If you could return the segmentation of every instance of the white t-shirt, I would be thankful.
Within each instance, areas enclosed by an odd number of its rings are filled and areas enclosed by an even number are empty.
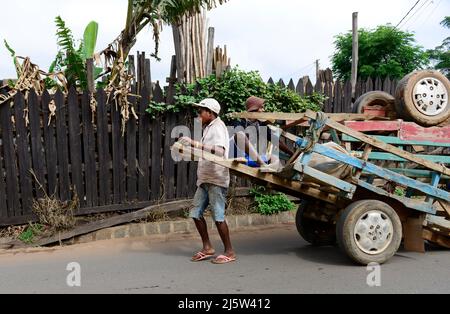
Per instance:
[[[213,184],[221,187],[228,188],[230,183],[230,178],[229,169],[205,160],[200,159],[197,174],[198,178],[197,182],[197,186],[207,183],[208,184]],[[224,156],[219,156],[222,157],[227,158],[229,151],[229,134],[226,126],[220,118],[217,118],[206,127],[203,132],[202,145],[217,146],[224,148],[225,152]]]

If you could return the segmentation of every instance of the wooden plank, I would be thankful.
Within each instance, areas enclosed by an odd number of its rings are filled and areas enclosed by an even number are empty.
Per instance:
[[[161,195],[161,166],[163,157],[162,148],[162,117],[158,117],[152,121],[151,130],[152,134],[151,145],[151,186],[151,199],[155,200],[160,199]],[[157,102],[163,102],[164,98],[162,90],[158,84],[157,84],[153,93],[153,100]]]
[[[446,144],[426,141],[425,141],[403,140],[397,137],[385,136],[371,136],[385,143],[389,144],[405,146],[426,146],[437,147],[435,146],[444,147],[450,147],[450,144]],[[359,142],[361,141],[350,136],[343,134],[342,136],[342,140],[344,141],[351,142]]]
[[[419,215],[419,217],[408,217],[407,221],[404,224],[404,228],[403,232],[404,236],[404,249],[407,251],[412,252],[425,253],[425,245],[423,237],[423,226],[425,215]]]
[[[214,40],[215,30],[212,26],[208,30],[208,37],[207,52],[206,71],[206,76],[210,76],[213,72],[213,65],[214,45]],[[178,76],[180,77],[182,76],[179,72]]]
[[[450,239],[441,235],[435,233],[430,230],[426,229],[423,230],[423,235],[422,235],[424,239],[433,243],[435,243],[445,248],[450,249]]]
[[[293,79],[290,79],[290,80],[287,87],[288,89],[295,92],[296,89]]]
[[[87,83],[88,92],[93,93],[95,92],[95,87],[94,68],[94,60],[91,58],[90,58],[86,60],[86,65]]]
[[[374,87],[372,78],[368,78],[366,82],[366,93],[372,91],[374,91]]]
[[[163,211],[167,213],[183,209],[183,208],[188,207],[188,203],[184,200],[165,204],[154,205],[138,211],[97,221],[78,227],[73,230],[66,232],[47,238],[42,239],[33,244],[32,247],[44,246],[68,239],[85,234],[111,227],[126,223],[130,223],[138,220],[147,218],[149,213],[156,211]],[[15,248],[19,248],[18,244]]]
[[[391,91],[391,85],[392,83],[389,77],[386,77],[383,83],[383,91],[389,93],[390,95]]]
[[[22,211],[20,215],[32,213],[33,190],[30,169],[31,171],[31,158],[29,152],[28,133],[25,121],[25,100],[22,94],[18,93],[14,98],[14,105],[15,117],[14,115],[16,130],[16,140],[18,160],[18,164],[20,179],[20,189],[22,204]],[[37,102],[32,104],[30,101],[29,105],[37,106]],[[9,104],[5,104],[3,105],[9,106]]]
[[[20,215],[20,207],[18,183],[18,173],[16,161],[16,154],[13,135],[12,120],[11,122],[12,112],[9,103],[0,105],[0,125],[2,133],[3,155],[6,173],[6,185],[8,212],[8,217]]]
[[[402,122],[397,120],[398,121],[346,121],[345,120],[344,125],[356,131],[362,132],[381,131],[396,131],[400,130]]]
[[[60,197],[61,201],[66,201],[71,199],[70,188],[69,165],[69,149],[67,133],[67,107],[65,103],[65,98],[61,91],[58,91],[55,96],[56,108],[56,131],[57,145],[58,163],[59,181]]]
[[[303,113],[267,113],[245,112],[241,112],[239,113],[231,113],[226,116],[232,119],[246,119],[271,120],[278,120],[290,122],[295,121],[295,123],[291,123],[282,129],[288,129],[305,122],[309,121],[309,118]],[[370,114],[362,114],[340,113],[327,113],[326,115],[330,120],[338,122],[343,122],[349,120],[362,120],[379,119],[378,115],[377,117]]]
[[[317,170],[313,168],[309,167],[304,164],[297,163],[294,165],[294,169],[308,176],[325,184],[330,185],[339,189],[340,190],[347,192],[347,198],[352,199],[354,194],[356,190],[356,186],[352,184]]]
[[[307,95],[308,96],[313,94],[314,93],[314,89],[312,84],[310,80],[308,78],[308,82],[306,83],[305,90],[305,95]]]
[[[90,207],[98,205],[98,197],[96,159],[96,143],[93,124],[93,114],[90,105],[90,100],[91,96],[88,92],[84,92],[82,98],[82,113],[83,135],[84,169],[84,181],[86,192],[86,198],[85,205]]]
[[[175,182],[175,167],[170,148],[174,141],[171,137],[171,132],[175,125],[175,118],[174,114],[167,114],[165,118],[164,135],[165,133],[164,144],[164,162],[163,166],[164,186],[164,195],[166,200],[173,199],[175,196],[174,192]]]
[[[139,127],[138,131],[139,137],[139,157],[138,161],[139,165],[138,190],[138,200],[143,201],[149,200],[150,196],[150,167],[149,163],[150,157],[150,115],[146,111],[150,97],[147,89],[145,88],[141,90],[141,98],[139,102]]]
[[[335,204],[337,200],[337,196],[324,192],[301,183],[302,182],[282,178],[272,174],[262,173],[256,168],[252,168],[234,161],[218,157],[210,153],[196,149],[189,149],[176,142],[171,149],[177,152],[180,151],[188,156],[192,155],[198,158],[202,158],[227,168],[238,174],[243,175],[271,184],[280,188],[288,190],[295,195],[299,195],[303,194],[309,196],[320,199],[328,203]]]
[[[82,167],[82,148],[81,144],[82,130],[80,120],[80,105],[78,101],[78,94],[75,88],[73,87],[69,89],[68,100],[69,139],[70,147],[71,174],[73,187],[75,189],[74,193],[77,193],[78,197],[80,200],[81,204],[85,204],[85,198],[86,194],[83,182]]]
[[[440,165],[418,158],[414,155],[389,144],[386,144],[381,141],[374,138],[368,136],[364,134],[353,130],[343,125],[329,119],[326,124],[329,125],[328,126],[362,141],[382,150],[389,152],[405,159],[435,171],[448,175],[450,175],[450,169],[442,165]],[[316,119],[318,114],[309,110],[306,112],[306,116],[312,119]]]
[[[123,158],[121,150],[121,146],[123,147],[122,135],[121,130],[121,118],[120,109],[117,104],[112,104],[111,109],[112,131],[112,164],[113,186],[113,203],[117,204],[124,201],[124,188],[123,184],[124,180],[124,173]]]
[[[110,204],[110,195],[111,191],[110,187],[109,158],[109,139],[108,135],[107,112],[106,96],[104,90],[99,90],[97,93],[97,138],[99,170],[99,200],[98,204],[101,206]]]
[[[5,169],[3,164],[3,156],[4,152],[3,145],[2,141],[0,139],[0,155],[2,158],[0,158],[0,223],[4,218],[8,216],[7,199],[6,189],[5,184]],[[6,103],[2,105],[4,106],[9,106],[9,102]],[[1,125],[0,128],[1,130]]]
[[[137,152],[136,145],[137,141],[136,136],[137,122],[134,116],[130,114],[130,118],[127,124],[127,181],[127,197],[128,201],[132,201],[137,200],[137,176],[138,172],[137,167]],[[136,108],[136,97],[130,96],[129,102]],[[132,86],[132,93],[136,93],[136,86]]]
[[[326,82],[324,89],[325,96],[328,98],[325,103],[325,112],[330,113],[334,112],[333,111],[333,86],[332,82]]]
[[[57,177],[57,165],[58,163],[57,148],[55,126],[56,122],[54,117],[50,117],[50,113],[49,106],[52,99],[51,98],[47,91],[44,91],[41,102],[41,109],[43,113],[43,129],[44,137],[45,157],[47,173],[47,193],[50,195],[59,196],[59,191]]]
[[[341,82],[337,81],[335,82],[334,91],[334,101],[333,112],[336,113],[341,113],[343,112],[342,107],[342,87]]]
[[[344,95],[342,112],[347,113],[352,113],[352,85],[350,81],[347,81],[344,86]]]
[[[301,95],[299,96],[304,96],[305,92],[305,90],[304,83],[302,78],[300,78],[297,84],[296,90],[297,94]]]
[[[425,128],[418,125],[414,123],[408,122],[403,122],[401,125],[399,137],[403,140],[429,141],[440,144],[435,146],[442,146],[441,144],[450,144],[450,126],[436,127],[431,127]]]
[[[39,109],[39,101],[37,95],[33,89],[29,94],[28,102],[30,129],[31,150],[32,154],[33,169],[37,179],[44,188],[45,189],[46,182],[45,177],[45,171],[44,156],[42,138],[41,117]],[[39,188],[39,184],[35,181],[36,190],[36,194],[38,198],[44,197],[45,191],[41,188]]]

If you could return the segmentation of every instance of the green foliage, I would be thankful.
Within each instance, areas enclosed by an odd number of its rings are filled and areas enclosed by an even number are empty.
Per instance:
[[[261,187],[258,187],[251,190],[250,194],[255,197],[255,201],[257,208],[258,213],[265,215],[273,215],[282,212],[288,211],[292,211],[296,209],[296,207],[287,197],[287,196],[281,193],[267,194],[265,188]]]
[[[87,89],[87,79],[86,60],[92,57],[94,53],[97,39],[98,29],[98,24],[95,22],[90,22],[86,28],[84,34],[84,40],[80,41],[78,48],[76,48],[76,43],[73,37],[72,31],[67,27],[65,21],[59,16],[54,19],[57,27],[57,42],[59,49],[55,59],[49,69],[49,73],[58,72],[63,72],[68,82],[69,86],[74,86],[83,89]],[[55,81],[47,78],[45,82],[48,89],[56,87]],[[100,68],[95,68],[94,70],[97,74],[103,70]]]
[[[83,59],[86,60],[93,57],[94,56],[97,39],[98,33],[98,25],[95,21],[91,21],[86,28],[84,33],[83,40]]]
[[[384,25],[372,30],[363,29],[359,30],[359,64],[358,77],[365,79],[369,77],[379,77],[384,78],[388,76],[392,78],[401,78],[405,75],[415,70],[424,68],[429,62],[428,54],[419,46],[415,44],[414,34],[402,31],[390,25]],[[339,80],[348,80],[351,76],[352,52],[352,32],[336,36],[335,47],[335,52],[332,58],[333,71]]]
[[[429,50],[428,52],[436,70],[441,70],[450,80],[450,37],[446,37],[441,45],[432,50]],[[450,16],[444,19],[440,24],[445,27],[450,29]]]
[[[16,56],[16,52],[12,49],[6,40],[4,40],[4,43],[7,50],[11,53],[11,57],[13,57],[13,58]]]
[[[42,233],[43,229],[43,226],[39,224],[30,224],[26,229],[26,230],[21,233],[18,238],[21,241],[27,244],[32,244],[36,236],[38,236]]]
[[[199,80],[194,84],[177,86],[177,92],[175,96],[175,106],[170,106],[166,107],[162,104],[151,103],[147,112],[153,115],[166,112],[177,112],[185,108],[189,108],[193,103],[197,103],[206,98],[215,98],[222,106],[222,115],[224,116],[229,113],[245,111],[245,101],[251,96],[257,96],[266,99],[265,109],[269,112],[291,112],[295,113],[302,112],[308,109],[316,111],[320,110],[326,98],[320,94],[304,97],[299,96],[296,92],[290,90],[279,86],[265,83],[257,71],[246,72],[237,67],[225,73],[220,79],[213,75]]]

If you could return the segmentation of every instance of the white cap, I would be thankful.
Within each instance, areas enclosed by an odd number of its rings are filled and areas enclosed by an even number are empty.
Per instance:
[[[194,106],[205,108],[206,108],[219,115],[221,110],[221,107],[217,100],[210,98],[206,99],[204,99],[204,100],[197,104],[194,104]]]

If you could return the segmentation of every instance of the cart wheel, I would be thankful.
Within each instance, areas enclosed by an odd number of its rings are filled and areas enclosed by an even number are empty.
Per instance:
[[[379,107],[383,108],[387,111],[389,111],[391,105],[394,105],[395,99],[393,96],[385,92],[379,91],[373,91],[364,94],[358,98],[353,106],[353,113],[359,114],[363,114],[366,108],[371,107]]]
[[[337,226],[337,240],[340,247],[352,260],[363,265],[367,265],[373,262],[382,264],[389,260],[398,250],[400,246],[402,238],[402,227],[400,219],[392,207],[380,201],[372,200],[364,200],[352,204],[346,208],[340,217]]]
[[[311,203],[304,200],[301,204],[297,212],[296,217],[296,226],[299,233],[303,239],[309,243],[314,246],[332,246],[336,244],[336,227],[334,224],[316,220],[306,217],[305,215],[308,211],[313,209]]]
[[[436,126],[450,118],[450,106],[449,102],[450,86],[450,81],[444,75],[437,71],[428,70],[422,71],[414,72],[404,77],[398,84],[396,92],[396,100],[395,104],[397,113],[406,120],[413,121],[423,126]]]

